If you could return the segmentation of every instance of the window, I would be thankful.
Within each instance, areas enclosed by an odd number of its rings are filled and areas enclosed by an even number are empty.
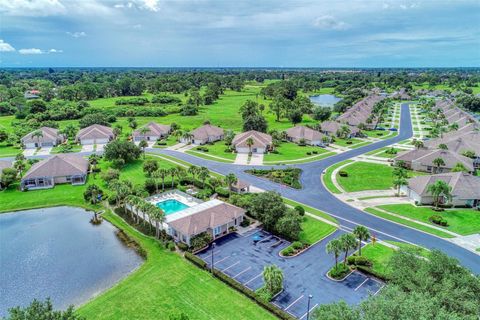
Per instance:
[[[215,227],[214,230],[214,236],[218,235],[219,233],[220,235],[221,229],[220,225],[219,227]]]
[[[66,179],[67,182],[70,182],[71,180],[71,176],[67,176]]]

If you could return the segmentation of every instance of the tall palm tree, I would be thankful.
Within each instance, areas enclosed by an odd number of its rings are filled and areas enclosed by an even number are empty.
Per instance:
[[[148,142],[145,140],[141,140],[139,144],[139,146],[142,150],[143,155],[143,159],[145,159],[146,153],[146,151],[145,153],[147,146],[148,148]]]
[[[329,254],[334,254],[335,260],[335,268],[338,268],[338,258],[341,252],[342,252],[342,248],[341,241],[338,239],[332,239],[332,240],[328,242],[326,248],[326,252]]]
[[[393,182],[394,187],[396,187],[398,195],[400,195],[400,190],[401,186],[406,185],[408,184],[407,180],[408,176],[407,170],[402,167],[395,167],[395,168],[393,172],[394,179]]]
[[[424,146],[424,142],[421,140],[415,140],[414,139],[413,144],[416,148],[417,149],[423,148]]]
[[[203,188],[205,187],[205,183],[206,179],[210,176],[210,171],[205,167],[201,167],[198,174],[199,176],[199,178],[202,182]]]
[[[162,192],[164,192],[165,188],[165,179],[169,172],[167,169],[161,168],[157,170],[156,169],[155,175],[162,180]]]
[[[427,186],[427,192],[431,194],[433,196],[434,200],[434,205],[436,209],[438,209],[440,200],[441,195],[442,196],[448,200],[452,199],[451,198],[451,192],[452,188],[444,181],[442,180],[438,180],[434,183]]]
[[[137,196],[133,195],[130,195],[125,198],[125,202],[129,205],[130,205],[130,214],[133,221],[135,221],[134,212],[134,210],[137,210],[137,206],[139,205],[138,200],[139,199]]]
[[[247,139],[246,142],[246,143],[249,148],[249,153],[252,153],[252,146],[254,145],[254,141],[251,137]]]
[[[151,130],[146,126],[143,127],[139,129],[139,133],[141,134],[143,139],[141,140],[145,140],[145,138],[146,133],[147,133]]]
[[[192,179],[195,180],[195,175],[199,173],[199,167],[194,165],[193,165],[191,166],[187,169],[187,172],[192,175]]]
[[[222,185],[222,180],[219,178],[214,177],[210,178],[209,182],[213,189],[214,194],[215,193],[217,188]]]
[[[150,218],[154,221],[156,230],[156,238],[159,239],[160,237],[160,227],[161,223],[163,223],[165,219],[164,211],[154,205],[150,213]]]
[[[266,289],[273,295],[274,294],[278,293],[283,287],[283,281],[284,279],[283,272],[280,268],[275,265],[264,266],[263,276]]]
[[[347,233],[342,235],[339,239],[341,243],[341,247],[345,254],[344,257],[344,264],[346,267],[346,265],[348,254],[351,249],[355,249],[357,245],[357,242],[355,236],[349,233]]]
[[[182,134],[182,138],[188,143],[191,143],[193,136],[194,135],[189,132],[187,131]]]
[[[227,184],[229,188],[230,193],[232,185],[238,181],[237,177],[232,173],[230,173],[225,176],[225,181]]]
[[[182,135],[183,135],[183,131],[179,129],[178,129],[176,130],[171,134],[176,138],[177,142]]]
[[[444,162],[443,158],[439,157],[437,158],[435,158],[432,162],[435,166],[435,173],[439,173],[437,172],[439,171],[441,166],[445,166],[445,160]]]
[[[187,173],[186,169],[182,168],[184,167],[177,166],[176,171],[176,175],[178,178],[179,182],[186,177]]]
[[[177,168],[175,167],[171,167],[173,168],[168,169],[168,172],[171,177],[171,187],[173,190],[174,186],[174,181],[175,177],[177,174]]]
[[[358,226],[353,230],[353,234],[357,237],[358,240],[358,244],[359,256],[361,256],[361,247],[362,241],[367,241],[370,237],[370,233],[368,229],[366,227],[362,226]]]
[[[37,147],[39,146],[39,142],[40,138],[43,138],[43,134],[42,131],[38,130],[36,130],[36,131],[32,133],[32,138],[36,138],[37,140]]]

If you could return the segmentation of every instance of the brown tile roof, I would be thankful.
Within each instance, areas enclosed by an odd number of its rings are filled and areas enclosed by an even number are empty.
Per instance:
[[[424,144],[425,147],[430,148],[438,148],[440,144],[444,144],[449,148],[447,149],[460,154],[464,153],[466,151],[473,151],[476,155],[480,156],[480,132],[471,132],[458,138],[454,139],[437,139],[426,141]]]
[[[232,187],[238,189],[242,189],[246,188],[250,186],[250,184],[242,180],[238,179],[237,180],[233,185],[232,183]]]
[[[148,124],[143,127],[145,127],[149,129],[150,130],[144,134],[147,136],[152,135],[156,136],[160,136],[165,135],[169,133],[171,129],[171,125],[167,125],[159,124],[155,122],[149,122]],[[134,137],[140,136],[144,136],[141,132],[141,128],[134,131],[133,134]]]
[[[224,131],[222,128],[208,124],[209,125],[204,125],[196,129],[191,132],[194,138],[195,139],[200,140],[204,140],[209,138],[210,137],[216,137],[224,135]]]
[[[114,136],[112,128],[105,126],[97,124],[95,124],[88,127],[81,129],[76,136],[77,140],[90,139],[110,139],[114,137]]]
[[[418,194],[422,196],[430,195],[428,191],[427,192],[428,185],[435,183],[437,180],[441,180],[447,183],[452,189],[452,196],[461,199],[480,199],[480,178],[463,172],[453,172],[449,173],[444,173],[433,175],[415,177],[408,180],[408,187]]]
[[[321,130],[324,132],[335,135],[338,130],[343,126],[346,125],[335,121],[325,121],[321,123]],[[351,126],[347,125],[349,128],[351,133],[354,134],[358,133],[360,131],[358,128]]]
[[[222,203],[215,206],[173,221],[168,223],[171,227],[185,235],[192,236],[225,224],[244,215],[245,214],[245,210],[227,203]]]
[[[254,148],[265,148],[271,145],[272,143],[272,137],[268,134],[253,130],[237,134],[232,141],[232,145],[236,147],[248,147],[247,143],[246,143],[249,138],[252,138],[253,142],[254,142],[252,146]]]
[[[53,142],[61,141],[65,140],[64,135],[60,134],[58,129],[46,127],[42,127],[38,129],[42,134],[42,137],[36,138],[38,137],[33,137],[33,135],[37,130],[33,131],[24,136],[21,140],[23,144],[30,143],[35,143],[40,142],[38,143]]]
[[[305,126],[296,126],[292,128],[289,128],[286,132],[288,137],[292,138],[293,139],[303,139],[311,141],[321,141],[324,136],[321,132],[317,131]]]
[[[445,150],[437,149],[433,150],[425,149],[420,149],[418,150],[412,150],[398,155],[398,156],[393,159],[397,161],[399,160],[415,162],[425,166],[434,166],[433,161],[437,158],[442,158],[446,164],[442,167],[451,169],[458,163],[462,164],[470,171],[474,170],[473,164],[473,160],[449,150]]]
[[[31,178],[42,177],[57,177],[75,175],[83,175],[87,174],[89,165],[88,161],[82,157],[78,155],[70,154],[58,154],[34,164],[28,171],[22,179],[22,180]]]

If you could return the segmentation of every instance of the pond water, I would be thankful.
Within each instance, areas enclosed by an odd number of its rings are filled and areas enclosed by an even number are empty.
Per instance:
[[[27,305],[35,298],[40,299],[51,298],[55,308],[64,309],[70,304],[79,305],[112,286],[142,264],[143,260],[134,250],[124,245],[116,235],[117,228],[105,221],[95,227],[88,222],[93,214],[82,209],[70,207],[55,207],[50,208],[21,211],[13,213],[0,214],[0,317],[5,316],[9,308],[19,305]]]
[[[342,99],[334,95],[328,94],[322,94],[320,95],[310,96],[310,101],[315,104],[320,106],[329,107],[333,107],[334,104],[341,100]]]

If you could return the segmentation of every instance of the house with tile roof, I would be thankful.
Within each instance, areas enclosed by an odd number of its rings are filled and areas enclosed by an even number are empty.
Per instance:
[[[45,147],[53,147],[62,143],[66,140],[65,135],[59,133],[58,129],[46,127],[42,127],[37,130],[31,132],[24,136],[21,140],[22,145],[26,149],[31,149]]]
[[[105,144],[114,139],[114,134],[112,128],[97,124],[95,124],[82,129],[78,133],[76,137],[76,141],[82,145]]]
[[[34,164],[21,179],[21,190],[30,190],[52,188],[57,184],[68,183],[74,185],[81,185],[86,183],[89,166],[89,161],[79,155],[71,154],[58,154]]]
[[[286,132],[287,138],[291,141],[297,143],[303,142],[309,145],[320,146],[324,145],[323,139],[327,136],[318,131],[305,126],[298,125],[292,128],[289,128]]]
[[[336,136],[339,131],[343,126],[347,126],[349,128],[350,132],[349,138],[350,137],[354,137],[359,135],[361,130],[356,127],[344,124],[334,121],[325,121],[321,123],[320,127],[320,131],[328,136],[332,137]]]
[[[140,128],[134,131],[132,135],[134,141],[138,142],[143,140],[150,141],[156,141],[165,137],[169,135],[171,131],[171,125],[167,125],[159,124],[153,121]]]
[[[272,137],[268,134],[253,130],[237,134],[232,141],[232,145],[235,149],[237,153],[248,153],[250,152],[258,154],[265,153],[271,148],[272,144]],[[248,143],[251,139],[252,145]]]
[[[427,149],[416,149],[400,153],[393,159],[395,164],[399,164],[399,161],[402,161],[405,167],[412,170],[433,173],[442,173],[451,171],[456,165],[458,163],[462,164],[469,172],[474,172],[473,159],[460,155],[455,152],[449,150],[437,149],[433,150]],[[438,158],[441,158],[445,164],[437,168],[433,161]]]
[[[202,126],[193,130],[191,133],[192,136],[191,139],[181,138],[180,141],[184,143],[192,143],[196,145],[201,145],[218,141],[222,140],[224,137],[224,130],[221,128],[210,124],[206,124]]]

